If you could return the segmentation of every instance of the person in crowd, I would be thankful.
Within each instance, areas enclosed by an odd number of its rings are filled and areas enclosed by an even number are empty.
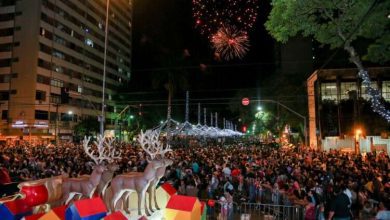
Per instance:
[[[351,214],[350,207],[351,203],[349,197],[344,193],[340,187],[335,187],[334,189],[335,197],[331,203],[330,210],[328,218],[328,220],[334,219],[335,220],[350,220],[351,218]]]
[[[386,220],[390,219],[390,212],[389,208],[390,206],[389,202],[390,204],[389,198],[386,199],[389,199],[385,202],[380,202],[379,204],[379,208],[377,213],[375,217],[376,220]]]
[[[227,192],[231,192],[232,200],[239,205],[244,202],[260,202],[264,204],[287,205],[297,205],[305,207],[311,203],[316,206],[317,214],[321,204],[324,210],[324,216],[328,219],[351,218],[352,213],[357,217],[365,207],[368,209],[367,201],[371,206],[375,217],[376,207],[381,202],[378,217],[385,215],[388,211],[387,200],[390,196],[390,163],[389,156],[385,153],[368,152],[363,156],[345,153],[337,150],[331,150],[327,152],[301,147],[298,152],[295,148],[283,149],[278,149],[273,146],[241,142],[225,145],[214,142],[204,142],[202,146],[193,144],[189,146],[181,145],[172,146],[173,151],[165,157],[172,159],[173,164],[167,168],[162,181],[172,183],[181,194],[198,196],[202,200],[214,199],[216,201]],[[91,173],[90,159],[84,152],[81,144],[65,143],[56,146],[38,145],[33,146],[27,143],[0,146],[0,184],[8,182],[17,182],[40,179],[60,175],[75,177]],[[142,172],[148,164],[145,152],[135,143],[127,144],[119,143],[118,148],[121,152],[122,159],[117,161],[120,168],[117,173],[121,173],[133,171]],[[348,207],[343,206],[348,202]]]

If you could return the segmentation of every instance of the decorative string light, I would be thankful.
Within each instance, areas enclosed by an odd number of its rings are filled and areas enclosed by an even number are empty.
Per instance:
[[[186,106],[185,113],[185,122],[189,122],[189,91],[186,91],[186,104],[185,108]]]
[[[366,87],[367,87],[367,92],[370,97],[370,100],[371,106],[374,112],[378,113],[379,115],[387,120],[387,122],[390,122],[390,111],[387,109],[382,101],[382,97],[379,91],[371,86],[371,81],[367,71],[363,70],[360,70],[358,74],[359,76],[362,80],[362,85]]]
[[[201,121],[201,106],[199,102],[198,104],[198,125],[200,125]]]

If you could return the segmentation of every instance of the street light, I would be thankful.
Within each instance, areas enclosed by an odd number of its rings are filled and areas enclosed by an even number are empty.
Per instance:
[[[109,12],[110,0],[107,0],[106,11],[105,31],[104,51],[103,66],[102,94],[102,104],[100,122],[100,133],[103,137],[104,133],[104,129],[105,115],[105,93],[106,69],[107,55],[108,35],[109,16]]]
[[[362,130],[360,129],[356,129],[355,132],[355,154],[359,154],[360,152],[360,145],[359,141],[361,140],[359,140],[362,134]]]
[[[306,116],[303,115],[297,112],[283,104],[278,101],[272,100],[267,100],[257,99],[259,100],[254,100],[252,101],[265,102],[269,102],[274,103],[282,107],[299,117],[303,119],[304,127],[304,132],[305,146],[308,147],[308,143],[307,128],[307,121]]]
[[[258,106],[257,109],[257,111],[262,111],[262,107],[260,106]]]

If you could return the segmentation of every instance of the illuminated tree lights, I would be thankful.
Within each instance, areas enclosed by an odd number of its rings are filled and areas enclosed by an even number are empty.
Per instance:
[[[256,20],[259,7],[259,0],[192,0],[193,5],[192,10],[195,23],[195,28],[199,29],[201,34],[207,36],[216,52],[221,58],[229,60],[236,58],[242,58],[248,50],[249,44],[249,40],[247,34],[250,28],[252,28]],[[224,41],[228,38],[232,42]]]
[[[211,40],[212,46],[217,54],[222,58],[228,61],[237,58],[241,59],[247,53],[249,46],[249,41],[247,35],[241,31],[237,30],[237,28],[223,25],[217,32],[216,34],[212,35]]]
[[[359,71],[359,76],[361,77],[362,81],[362,85],[366,86],[368,95],[371,97],[371,106],[374,112],[378,113],[378,114],[383,117],[388,121],[386,122],[390,122],[390,111],[386,109],[385,105],[384,104],[381,100],[382,100],[382,97],[379,91],[378,90],[371,87],[371,81],[367,71]]]

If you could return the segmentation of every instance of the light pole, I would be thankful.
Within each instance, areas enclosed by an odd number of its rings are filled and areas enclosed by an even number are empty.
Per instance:
[[[103,137],[104,133],[105,113],[105,90],[106,72],[107,52],[108,38],[108,34],[109,16],[109,12],[110,0],[107,0],[106,11],[105,31],[104,53],[103,64],[103,70],[102,97],[102,105],[100,121],[100,133]]]

